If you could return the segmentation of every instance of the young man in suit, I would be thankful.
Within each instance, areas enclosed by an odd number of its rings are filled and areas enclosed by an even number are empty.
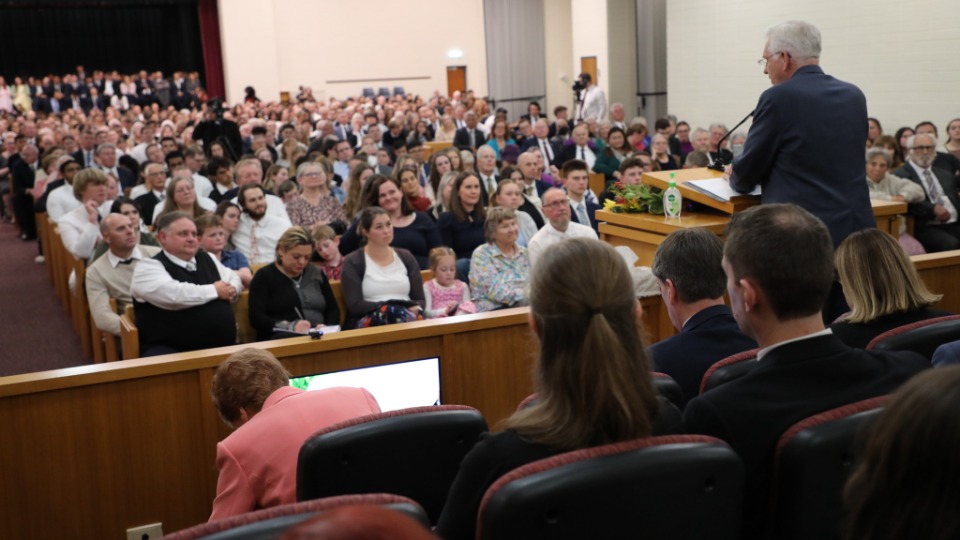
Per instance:
[[[670,319],[679,333],[649,347],[654,370],[669,375],[679,384],[684,395],[684,403],[697,396],[703,376],[712,364],[734,354],[757,347],[756,342],[741,332],[730,309],[724,302],[726,279],[722,266],[723,244],[717,235],[703,228],[679,229],[672,233],[657,247],[651,270],[659,283],[662,298]]]
[[[834,280],[833,247],[828,229],[818,218],[794,204],[762,204],[733,215],[727,231],[722,261],[732,312],[741,330],[759,344],[757,363],[746,375],[715,388],[690,401],[683,414],[689,432],[714,436],[727,442],[741,457],[745,470],[743,517],[743,539],[760,538],[767,527],[767,505],[778,438],[793,424],[815,414],[847,404],[893,392],[901,383],[931,364],[927,359],[913,352],[877,352],[849,348],[822,323],[821,310]]]
[[[474,151],[485,143],[486,138],[483,133],[477,126],[477,117],[475,112],[469,111],[464,116],[465,126],[457,130],[454,136],[453,145],[461,150],[469,150]]]
[[[571,217],[574,222],[592,227],[598,233],[598,224],[595,213],[601,207],[596,203],[590,200],[588,196],[589,188],[589,171],[586,163],[579,160],[571,160],[566,163],[560,172],[561,181],[568,196],[571,209]]]

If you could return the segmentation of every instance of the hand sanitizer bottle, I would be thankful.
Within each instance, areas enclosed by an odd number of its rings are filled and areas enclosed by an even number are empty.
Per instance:
[[[675,173],[671,173],[668,189],[664,192],[663,197],[665,215],[668,217],[672,217],[679,218],[681,213],[682,203],[682,196],[678,188],[674,179]]]

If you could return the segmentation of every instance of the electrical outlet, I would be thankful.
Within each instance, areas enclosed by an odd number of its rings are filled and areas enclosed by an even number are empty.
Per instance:
[[[152,524],[140,526],[127,529],[126,534],[127,540],[157,540],[163,536],[162,527],[162,523],[154,523]]]

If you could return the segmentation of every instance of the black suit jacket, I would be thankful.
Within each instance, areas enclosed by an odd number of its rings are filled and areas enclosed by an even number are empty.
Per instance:
[[[960,212],[960,196],[958,196],[958,182],[956,177],[948,171],[932,166],[931,171],[938,181],[943,194],[947,196],[956,209]],[[934,209],[935,205],[926,198],[919,203],[908,203],[908,213],[914,216],[918,227],[926,226],[935,216]],[[910,163],[906,163],[891,173],[896,176],[908,179],[920,185],[926,194],[927,189],[919,175]]]
[[[538,230],[544,227],[545,221],[541,212],[524,194],[524,203],[517,209],[527,213],[532,218],[536,225]]]
[[[520,144],[521,153],[522,153],[533,147],[540,148],[540,139],[534,136],[527,138]],[[553,159],[550,164],[556,165],[559,160],[559,149],[548,137],[545,142],[550,145],[550,148],[553,154]]]
[[[464,127],[457,130],[454,136],[453,145],[460,149],[474,150],[486,142],[486,137],[480,129],[474,129],[475,142],[476,146],[472,146],[470,143],[470,133],[468,128]]]
[[[744,463],[746,476],[743,511],[744,521],[743,538],[757,538],[764,530],[775,448],[779,437],[793,424],[815,414],[864,399],[891,393],[914,374],[930,366],[930,362],[918,354],[910,352],[877,352],[851,349],[833,335],[825,335],[785,344],[772,350],[761,359],[756,367],[743,377],[720,386],[690,401],[685,409],[684,416],[689,433],[712,435],[726,441],[738,454]]]
[[[741,332],[728,305],[718,305],[705,308],[691,317],[677,334],[650,346],[649,350],[655,371],[668,374],[679,384],[683,392],[685,403],[699,394],[700,384],[705,373],[711,365],[731,355],[757,347],[756,342]]]
[[[12,177],[11,192],[15,195],[24,195],[26,190],[34,186],[35,178],[35,171],[21,159],[16,162],[11,169]]]
[[[140,207],[140,214],[143,221],[146,225],[152,225],[152,221],[154,214],[154,209],[156,205],[161,204],[160,200],[152,191],[136,198],[135,201]]]

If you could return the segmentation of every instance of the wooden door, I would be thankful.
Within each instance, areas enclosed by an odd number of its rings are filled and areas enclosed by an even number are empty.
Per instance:
[[[447,86],[448,88],[447,95],[452,96],[457,90],[464,94],[467,90],[466,79],[466,66],[448,66],[447,71]]]
[[[589,57],[581,57],[581,73],[589,73],[591,76],[593,84],[596,85],[598,84],[597,68],[597,56],[591,56]]]

